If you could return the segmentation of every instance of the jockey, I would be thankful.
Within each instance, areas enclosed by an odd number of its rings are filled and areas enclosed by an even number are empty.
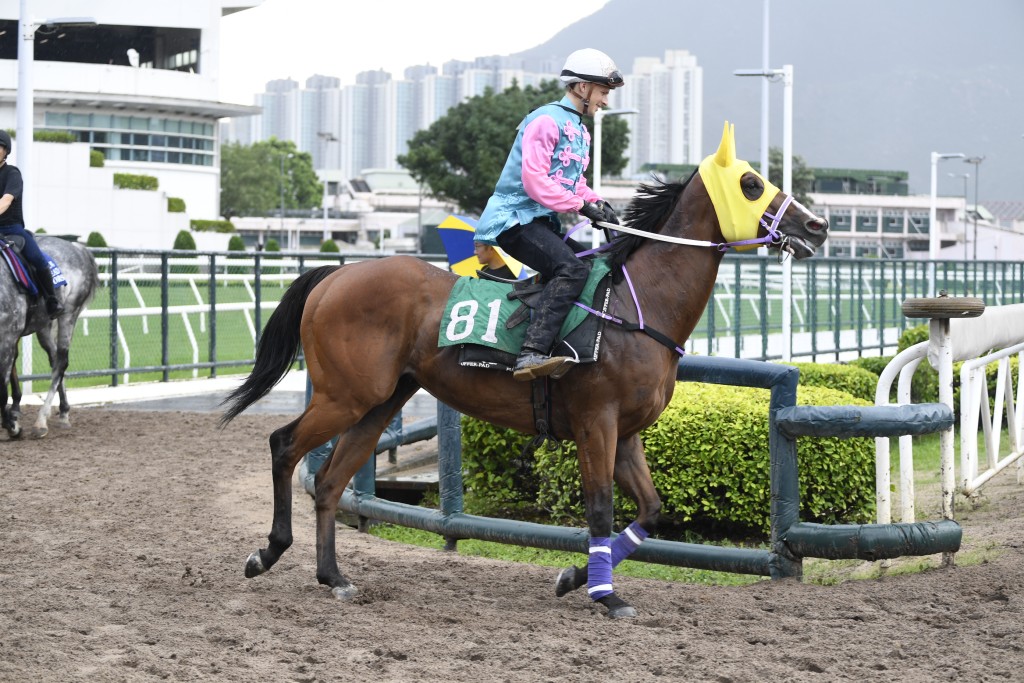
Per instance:
[[[25,228],[22,207],[23,180],[19,169],[8,164],[7,160],[12,150],[12,141],[10,136],[5,130],[0,130],[0,237],[11,236],[21,236],[25,242],[22,254],[35,270],[36,276],[35,280],[45,300],[47,311],[51,319],[58,317],[64,310],[63,304],[56,295],[49,265],[39,248],[32,233]]]
[[[572,247],[563,240],[557,213],[576,212],[591,220],[619,223],[609,204],[588,187],[583,174],[590,162],[590,134],[581,119],[607,106],[610,90],[624,85],[623,77],[610,57],[594,48],[574,51],[567,59],[559,78],[567,91],[560,101],[543,105],[531,113],[519,124],[517,136],[495,188],[478,223],[475,240],[488,244],[497,244],[511,256],[540,273],[545,287],[526,334],[522,350],[513,369],[514,379],[521,381],[552,375],[561,376],[565,358],[553,358],[549,355],[562,324],[585,285],[590,267],[574,255]]]

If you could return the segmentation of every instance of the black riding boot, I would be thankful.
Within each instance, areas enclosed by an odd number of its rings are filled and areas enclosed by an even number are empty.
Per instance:
[[[37,284],[45,301],[47,312],[51,320],[57,318],[64,312],[65,308],[62,302],[57,295],[48,269],[45,273],[37,274]]]

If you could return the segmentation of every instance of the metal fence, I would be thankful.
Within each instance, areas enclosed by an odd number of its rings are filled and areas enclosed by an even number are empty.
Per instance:
[[[248,372],[262,327],[293,278],[309,268],[379,258],[325,253],[215,252],[94,249],[100,271],[100,286],[91,305],[79,321],[71,351],[68,386],[107,385]],[[904,298],[926,296],[931,290],[932,262],[870,259],[812,259],[792,264],[792,322],[791,345],[793,358],[825,362],[863,355],[892,355],[903,330],[918,323],[904,319],[900,307]],[[782,267],[773,256],[729,255],[722,263],[711,301],[687,344],[687,350],[699,354],[765,360],[782,358]],[[935,263],[935,285],[953,295],[978,296],[990,306],[1024,302],[1024,262],[951,261]],[[32,339],[23,341],[21,375],[24,380],[49,378],[47,358]],[[417,255],[447,270],[444,255]],[[644,311],[649,320],[657,318],[657,311]]]

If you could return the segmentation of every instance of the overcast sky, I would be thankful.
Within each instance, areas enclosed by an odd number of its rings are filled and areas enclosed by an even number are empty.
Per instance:
[[[361,2],[310,0],[266,0],[262,5],[222,18],[221,55],[221,100],[251,105],[254,94],[263,92],[267,81],[291,77],[302,85],[309,76],[316,74],[340,78],[342,86],[352,84],[358,72],[383,68],[399,79],[407,66],[428,63],[439,67],[450,59],[470,60],[479,56],[508,54],[531,48],[553,37],[558,31],[601,9],[609,0],[573,0],[569,3],[546,0],[517,0],[513,3],[495,3],[484,0],[365,0]]]

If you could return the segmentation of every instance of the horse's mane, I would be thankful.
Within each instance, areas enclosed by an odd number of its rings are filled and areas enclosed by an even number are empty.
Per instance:
[[[693,177],[692,173],[686,180],[668,182],[655,178],[653,184],[641,184],[624,213],[623,218],[628,227],[647,232],[660,233],[683,191]],[[621,273],[620,267],[635,250],[647,240],[643,237],[633,235],[621,234],[613,239],[609,247],[603,253],[608,255],[609,262],[613,273]]]

